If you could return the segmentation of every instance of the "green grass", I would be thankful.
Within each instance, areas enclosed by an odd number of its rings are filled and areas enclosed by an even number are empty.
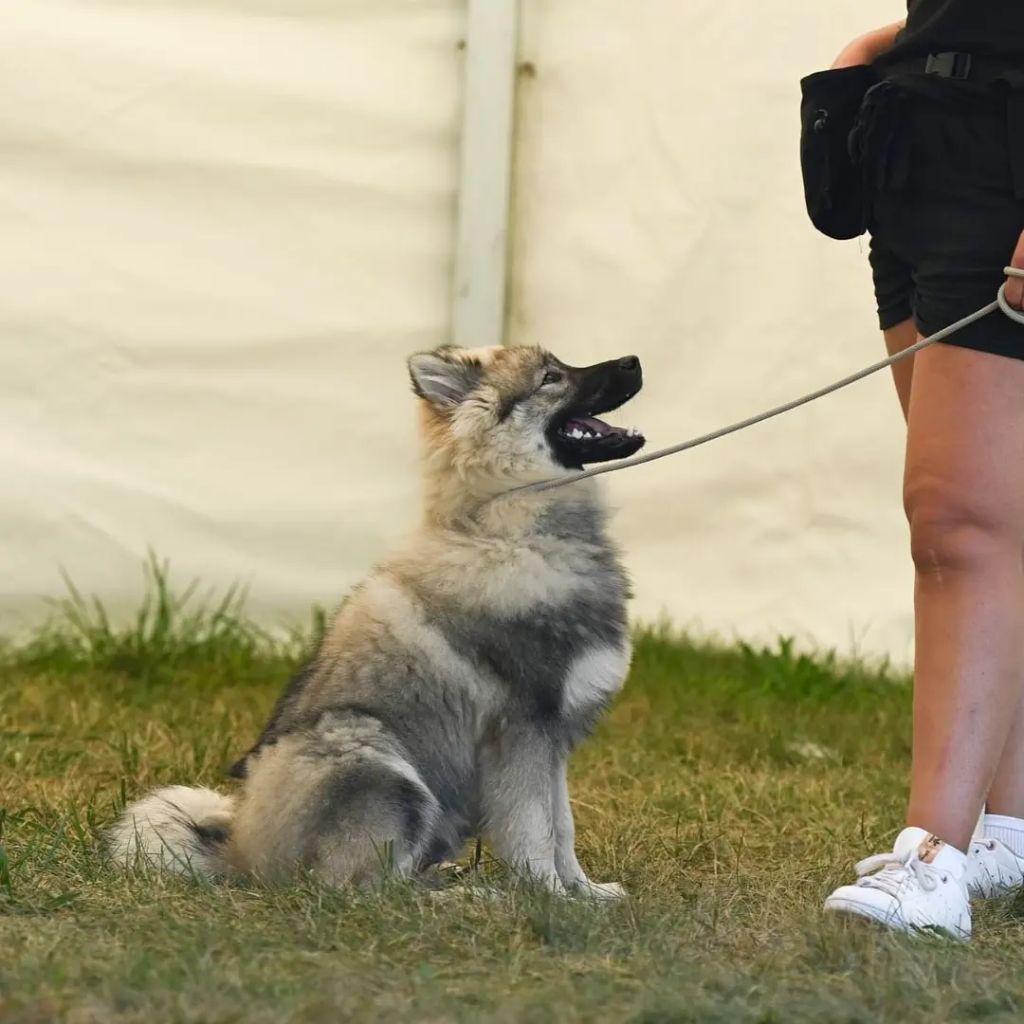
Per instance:
[[[1008,1021],[1024,1017],[1024,905],[1005,902],[978,908],[973,945],[903,939],[820,916],[820,901],[833,885],[850,878],[852,861],[888,846],[900,819],[909,759],[909,686],[883,672],[800,656],[786,643],[772,650],[720,649],[651,630],[639,636],[632,678],[598,734],[573,758],[573,784],[581,860],[597,880],[621,879],[634,897],[620,906],[593,906],[508,887],[498,901],[438,901],[396,883],[370,894],[330,891],[308,879],[274,890],[113,873],[99,854],[98,835],[126,800],[158,783],[195,782],[223,786],[222,770],[255,736],[285,677],[309,642],[299,634],[277,641],[246,622],[239,594],[208,600],[174,595],[164,566],[150,560],[150,597],[135,622],[113,627],[100,606],[72,590],[52,624],[29,644],[0,653],[0,1021],[88,1022],[587,1021],[611,1022]]]

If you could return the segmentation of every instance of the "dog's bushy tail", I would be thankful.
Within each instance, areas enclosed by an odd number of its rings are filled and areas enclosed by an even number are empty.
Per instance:
[[[220,879],[233,871],[225,855],[230,837],[234,803],[232,798],[203,787],[169,786],[154,791],[126,808],[108,834],[109,851],[114,862],[122,868],[155,867],[170,873]]]

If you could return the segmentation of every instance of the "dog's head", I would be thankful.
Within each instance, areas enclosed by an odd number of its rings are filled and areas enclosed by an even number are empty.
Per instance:
[[[485,478],[515,483],[533,481],[565,471],[578,470],[589,464],[624,458],[636,454],[646,441],[639,431],[612,426],[597,417],[623,405],[642,388],[642,369],[636,356],[628,356],[582,368],[570,367],[539,347],[500,347],[465,349],[447,346],[410,357],[409,368],[414,391],[422,401],[428,454],[440,457],[464,479]]]

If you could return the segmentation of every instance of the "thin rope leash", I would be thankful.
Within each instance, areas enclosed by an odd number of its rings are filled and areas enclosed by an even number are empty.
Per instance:
[[[566,476],[513,487],[496,496],[498,498],[518,493],[545,491],[608,473],[618,472],[699,447],[726,436],[742,431],[834,393],[914,355],[924,349],[949,337],[995,311],[1000,310],[1013,321],[1024,325],[1024,313],[1010,306],[1005,299],[1005,282],[998,290],[996,299],[963,318],[891,356],[828,385],[763,412],[705,434],[646,454],[592,468]],[[1024,279],[1024,269],[1006,267],[1003,272],[1008,276]]]

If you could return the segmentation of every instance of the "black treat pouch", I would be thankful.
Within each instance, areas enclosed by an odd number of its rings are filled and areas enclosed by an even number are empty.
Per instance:
[[[857,66],[818,72],[801,79],[801,164],[807,210],[813,225],[825,235],[837,239],[852,239],[863,234],[867,226],[867,205],[863,177],[860,166],[851,156],[849,140],[866,93],[881,80],[878,71],[870,65]]]

